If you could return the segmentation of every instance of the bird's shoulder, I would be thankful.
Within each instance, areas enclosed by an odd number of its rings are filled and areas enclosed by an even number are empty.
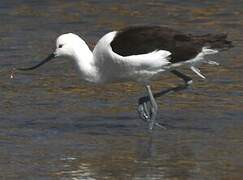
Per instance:
[[[99,40],[95,46],[93,50],[93,52],[94,54],[101,53],[109,52],[111,47],[110,46],[110,45],[117,33],[117,31],[114,31],[110,32],[106,34],[102,37]]]

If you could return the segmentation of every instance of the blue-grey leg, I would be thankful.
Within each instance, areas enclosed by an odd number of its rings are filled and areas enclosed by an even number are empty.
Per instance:
[[[184,80],[184,81],[187,86],[191,84],[192,84],[193,80],[192,82],[192,78],[184,74],[177,70],[171,70],[170,72],[177,76],[178,77]]]
[[[149,129],[152,130],[154,125],[155,125],[156,121],[157,112],[158,110],[158,106],[153,95],[150,85],[146,85],[145,87],[146,87],[147,92],[149,96],[151,106],[150,111],[151,111],[150,114],[151,114],[150,116],[149,125]]]
[[[171,70],[171,73],[184,80],[185,84],[184,85],[180,85],[176,87],[165,90],[160,92],[153,95],[151,90],[150,86],[146,86],[146,89],[148,93],[148,96],[146,96],[139,98],[138,103],[138,113],[141,119],[149,123],[152,130],[153,126],[157,126],[166,129],[165,126],[162,125],[156,122],[156,116],[158,108],[155,99],[163,95],[168,94],[172,92],[177,92],[187,88],[192,82],[192,79],[188,76],[182,73],[177,70]]]
[[[140,118],[145,121],[149,121],[150,117],[150,112],[148,108],[149,103],[148,105],[148,103],[147,96],[140,98],[138,104],[138,113]]]
[[[158,106],[156,102],[150,86],[148,84],[146,87],[145,85],[148,94],[149,95],[141,98],[140,97],[138,104],[139,102],[138,109],[138,113],[141,119],[149,123],[149,129],[152,130],[154,126],[157,126],[161,128],[166,129],[165,127],[156,122],[156,118],[158,109]]]

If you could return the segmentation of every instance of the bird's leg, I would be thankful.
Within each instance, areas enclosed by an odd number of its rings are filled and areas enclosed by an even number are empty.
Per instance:
[[[150,108],[150,114],[149,125],[149,129],[152,130],[155,123],[158,109],[158,106],[154,98],[150,85],[146,85],[146,89],[148,93],[149,98],[151,107]]]
[[[152,115],[154,120],[155,116],[154,115],[155,109],[157,112],[157,104],[156,104],[154,109],[152,106],[152,101],[150,99],[150,95],[142,97],[141,97],[138,102],[139,106],[138,104],[138,113],[141,119],[149,123],[150,125],[150,130],[151,128],[154,124],[154,122],[152,122]],[[149,92],[147,86],[146,85],[146,89],[149,94]],[[155,103],[155,100],[154,101]]]
[[[141,119],[145,121],[150,123],[152,118],[153,112],[153,105],[151,99],[151,95],[147,96],[146,96],[139,98],[138,103],[138,113]],[[181,76],[185,82],[185,84],[183,85],[179,85],[175,87],[164,90],[154,94],[153,96],[151,89],[146,87],[147,91],[151,93],[149,94],[152,94],[153,99],[160,97],[164,95],[169,94],[172,92],[177,92],[186,89],[190,85],[189,81],[190,83],[191,78],[179,72],[179,73],[176,72],[180,78]],[[154,122],[153,125],[161,127],[165,129],[166,129],[166,127],[156,122]],[[155,102],[156,103],[154,99],[153,102]],[[157,105],[156,106],[157,108]]]
[[[150,118],[148,122],[149,122],[149,128],[152,132],[152,130],[154,126],[154,125],[166,129],[165,127],[156,122],[156,118],[158,109],[158,106],[156,102],[150,86],[151,85],[146,85],[146,89],[148,93],[150,105]]]
[[[187,86],[191,84],[192,84],[193,80],[192,82],[192,78],[182,73],[177,70],[170,70],[172,71],[169,71],[178,77],[184,80],[184,81],[186,85]]]
[[[150,117],[150,111],[148,109],[148,105],[150,109],[149,98],[148,96],[144,96],[144,97],[139,98],[138,103],[138,113],[141,119],[145,121],[149,121]]]
[[[155,111],[155,109],[157,113],[157,105],[155,101],[155,98],[157,98],[163,95],[168,94],[172,92],[175,92],[180,91],[187,88],[192,82],[192,78],[182,73],[177,70],[171,70],[171,73],[184,80],[185,84],[184,85],[180,85],[176,87],[172,88],[156,93],[153,96],[150,86],[146,86],[146,89],[149,95],[147,96],[141,97],[138,102],[138,113],[141,119],[147,122],[149,122],[150,126],[150,129],[152,129],[154,125],[164,128],[166,128],[155,121],[156,114]]]

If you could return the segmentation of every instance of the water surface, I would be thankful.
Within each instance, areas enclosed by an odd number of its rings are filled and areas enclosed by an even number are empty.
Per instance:
[[[243,173],[243,103],[242,99],[243,93],[242,37],[243,21],[243,1],[229,0],[202,1],[194,0],[182,1],[175,0],[155,1],[100,1],[96,0],[82,1],[73,0],[67,1],[51,0],[36,1],[18,0],[13,1],[1,0],[0,5],[0,100],[0,179],[166,179],[170,180],[199,179],[242,179]],[[83,37],[92,48],[96,42],[104,33],[130,25],[142,25],[166,25],[184,31],[197,34],[223,32],[228,32],[229,38],[234,41],[235,47],[212,58],[221,63],[219,67],[203,65],[201,69],[208,79],[203,81],[186,68],[182,71],[193,77],[194,83],[191,88],[175,94],[171,93],[158,99],[159,107],[159,121],[168,124],[168,130],[155,129],[153,134],[148,133],[146,124],[138,119],[136,112],[137,99],[144,94],[144,88],[132,83],[98,86],[88,86],[81,83],[73,62],[63,59],[58,59],[39,69],[28,73],[18,73],[15,79],[10,80],[9,73],[13,67],[31,65],[45,57],[54,49],[56,36],[66,32],[74,32]],[[166,74],[158,81],[154,82],[153,87],[154,91],[158,91],[173,87],[182,82],[171,75]]]

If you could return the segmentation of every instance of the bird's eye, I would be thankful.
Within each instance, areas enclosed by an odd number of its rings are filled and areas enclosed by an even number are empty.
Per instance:
[[[58,46],[58,48],[62,48],[64,46],[62,44]]]

